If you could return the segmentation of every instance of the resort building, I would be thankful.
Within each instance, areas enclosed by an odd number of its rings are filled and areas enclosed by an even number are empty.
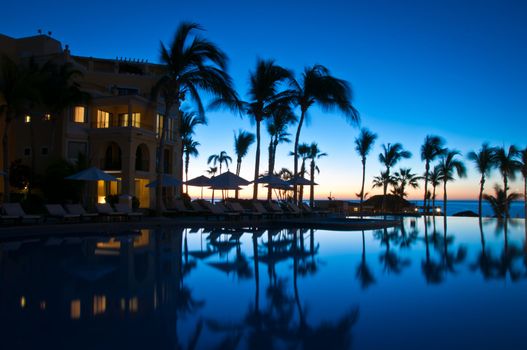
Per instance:
[[[142,208],[153,207],[155,200],[155,190],[144,186],[156,178],[156,157],[158,138],[161,132],[164,108],[162,103],[154,102],[151,96],[152,89],[160,77],[162,66],[141,60],[95,58],[72,55],[67,44],[64,48],[60,42],[47,35],[40,35],[16,39],[0,34],[0,54],[6,54],[18,63],[32,59],[40,64],[50,60],[59,64],[69,62],[83,75],[76,79],[82,91],[88,93],[90,97],[87,103],[72,106],[59,115],[53,115],[48,111],[33,110],[13,121],[10,128],[10,163],[17,160],[30,167],[38,174],[43,174],[51,162],[61,159],[74,163],[79,159],[79,155],[84,155],[91,166],[95,166],[117,177],[121,182],[100,182],[95,186],[90,186],[92,196],[97,196],[97,201],[102,202],[107,194],[124,194],[137,197]],[[180,168],[181,146],[177,147],[174,135],[175,120],[170,118],[163,168],[165,173],[180,174],[174,167]],[[2,133],[4,125],[0,125]]]

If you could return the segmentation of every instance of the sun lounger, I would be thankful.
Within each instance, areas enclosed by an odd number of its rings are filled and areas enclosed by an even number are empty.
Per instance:
[[[201,201],[200,203],[204,208],[210,212],[209,215],[215,216],[219,219],[220,217],[224,217],[225,219],[230,218],[236,218],[240,217],[240,214],[235,212],[229,211],[221,204],[219,203],[214,205],[207,201]]]
[[[122,212],[114,211],[112,207],[107,203],[98,203],[100,204],[96,204],[96,209],[99,214],[105,216],[109,218],[119,218],[119,219],[127,217],[126,213]]]
[[[194,210],[188,209],[183,200],[179,199],[177,199],[173,201],[171,210],[175,210],[177,213],[182,214],[196,214],[196,211]]]
[[[312,215],[315,214],[322,216],[327,216],[330,212],[331,211],[323,210],[319,210],[313,209],[305,203],[302,202],[301,204],[301,208],[305,213],[312,214]]]
[[[257,201],[253,201],[252,204],[256,212],[263,214],[261,215],[265,215],[269,218],[273,218],[278,216],[282,216],[284,214],[281,214],[273,212],[268,211],[262,204],[261,202]]]
[[[255,211],[247,210],[242,207],[240,203],[236,202],[227,202],[227,207],[231,209],[230,210],[234,212],[238,212],[241,216],[246,216],[250,218],[258,218],[262,217],[262,213],[257,212]]]
[[[303,214],[302,211],[296,204],[292,203],[287,203],[287,208],[291,213],[295,215],[300,216]]]
[[[208,213],[210,213],[210,211],[205,209],[198,201],[192,201],[190,204],[192,209],[196,214],[201,215],[205,215]]]
[[[81,219],[86,219],[95,220],[100,215],[97,213],[91,213],[87,212],[81,204],[66,204],[65,207],[67,211],[71,214],[80,215]]]
[[[6,216],[4,217],[17,217],[16,221],[25,222],[23,221],[28,221],[37,223],[41,221],[42,217],[43,216],[37,215],[27,215],[24,211],[19,203],[4,203],[3,206],[4,212],[5,210]]]
[[[72,221],[80,221],[81,216],[78,214],[68,214],[61,205],[57,204],[46,204],[45,207],[50,217],[56,218],[63,222]]]
[[[143,213],[139,212],[133,212],[131,208],[128,205],[124,204],[118,203],[114,205],[117,212],[121,212],[125,214],[125,216],[129,219],[136,218],[139,220],[141,220],[143,216]]]

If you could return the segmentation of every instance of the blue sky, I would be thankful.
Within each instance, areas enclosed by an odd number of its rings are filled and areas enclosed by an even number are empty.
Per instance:
[[[465,153],[480,146],[485,140],[497,145],[515,144],[523,148],[527,146],[525,135],[526,120],[525,85],[527,78],[527,26],[523,23],[527,15],[527,1],[375,1],[273,1],[189,1],[111,2],[93,1],[74,6],[71,2],[55,1],[42,2],[24,1],[10,4],[9,13],[0,24],[0,32],[15,37],[34,35],[39,28],[53,32],[53,37],[70,45],[73,54],[113,58],[117,56],[146,59],[157,63],[160,40],[168,44],[179,23],[184,20],[198,22],[207,30],[204,34],[226,51],[231,60],[229,70],[242,97],[247,89],[248,73],[254,67],[257,57],[275,59],[278,63],[299,73],[304,66],[319,63],[328,67],[333,74],[349,81],[354,89],[354,103],[361,114],[362,124],[379,134],[379,140],[369,160],[368,179],[377,174],[381,167],[376,159],[382,143],[401,142],[415,157],[399,164],[421,174],[423,167],[418,155],[420,145],[426,134],[437,134],[445,137],[449,146]],[[320,160],[319,195],[324,198],[331,192],[340,198],[352,198],[360,187],[360,162],[354,151],[353,141],[359,130],[348,125],[341,116],[313,109],[311,122],[302,132],[302,142],[316,141],[329,156]],[[209,125],[198,129],[196,139],[201,142],[200,158],[191,160],[191,176],[204,173],[207,155],[225,150],[233,155],[233,129],[254,130],[249,121],[227,113],[208,113]],[[478,190],[478,177],[469,164],[469,178],[448,186],[454,198],[475,198]],[[288,155],[291,145],[279,145],[277,166],[292,168],[292,160]],[[251,179],[254,148],[242,166],[242,175]],[[263,139],[263,165],[267,157],[265,150],[269,138],[265,135]],[[501,180],[495,173],[488,185]],[[522,183],[518,182],[511,187],[520,192]],[[422,197],[420,189],[415,197]]]

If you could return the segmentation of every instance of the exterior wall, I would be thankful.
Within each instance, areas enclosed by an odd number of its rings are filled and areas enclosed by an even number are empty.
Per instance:
[[[75,150],[84,143],[89,163],[113,174],[122,179],[120,186],[122,193],[131,195],[142,194],[148,203],[141,203],[141,207],[153,207],[155,203],[155,189],[151,189],[148,196],[144,190],[135,187],[156,179],[156,151],[158,142],[156,132],[157,114],[163,112],[162,105],[153,103],[150,98],[152,88],[157,81],[161,70],[161,66],[139,61],[124,61],[75,56],[70,55],[69,47],[63,51],[60,42],[43,35],[28,38],[14,39],[0,34],[0,52],[6,53],[19,60],[35,55],[37,60],[44,62],[50,59],[60,62],[71,62],[82,74],[82,78],[78,79],[81,89],[90,94],[91,100],[85,107],[85,123],[74,122],[73,106],[59,116],[52,116],[52,120],[43,120],[44,111],[34,111],[31,115],[31,123],[25,123],[24,118],[20,118],[12,123],[10,134],[12,155],[9,160],[22,159],[23,163],[32,166],[32,158],[26,149],[35,152],[34,166],[37,173],[43,174],[51,161],[62,158],[72,162],[76,161]],[[177,176],[181,175],[180,165],[181,153],[174,141],[168,141],[166,147],[169,151],[171,168],[169,172]],[[121,163],[119,168],[105,169],[106,151],[111,142],[116,144],[121,151]],[[132,126],[125,126],[118,115],[140,113],[140,122]],[[97,124],[98,109],[112,114],[113,119],[109,126]],[[136,170],[136,151],[141,144],[145,152],[148,165],[146,170],[144,163]],[[97,186],[91,186],[94,192]]]

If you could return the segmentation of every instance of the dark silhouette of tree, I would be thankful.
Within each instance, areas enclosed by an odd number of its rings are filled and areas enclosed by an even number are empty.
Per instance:
[[[265,119],[271,116],[271,112],[275,109],[276,106],[289,103],[291,94],[291,90],[279,91],[280,85],[290,82],[293,78],[290,71],[278,65],[272,60],[263,60],[259,59],[256,66],[256,70],[250,73],[249,101],[244,104],[246,113],[256,122],[256,143],[255,166],[254,179],[255,181],[259,178],[261,131],[261,122]],[[258,183],[254,182],[253,199],[257,199],[258,195]]]
[[[238,130],[238,133],[234,135],[234,147],[235,153],[237,157],[236,171],[236,175],[240,175],[242,159],[247,155],[249,147],[254,143],[255,139],[254,134],[248,132],[243,130]],[[238,199],[239,193],[238,189],[235,192],[235,198]]]
[[[441,185],[440,184],[440,177],[439,166],[436,165],[429,174],[429,181],[432,186],[432,199],[433,215],[435,216],[436,211],[435,210],[436,190],[437,186]]]
[[[480,182],[480,190],[478,200],[478,212],[480,219],[482,216],[482,204],[484,188],[486,177],[490,176],[491,171],[496,165],[496,155],[495,157],[496,148],[490,147],[488,143],[484,143],[478,152],[472,151],[467,154],[467,158],[474,163],[477,170],[481,175]]]
[[[523,194],[524,200],[524,217],[527,221],[527,148],[526,148],[520,151],[520,171],[524,180],[524,196]],[[526,231],[527,229],[527,224],[526,226]]]
[[[454,180],[455,172],[459,178],[466,177],[466,169],[462,161],[455,158],[460,155],[460,152],[456,150],[446,150],[444,154],[441,157],[440,162],[438,165],[439,174],[440,174],[439,178],[443,183],[443,195],[444,205],[443,212],[445,219],[447,215],[447,183]]]
[[[294,174],[298,177],[298,151],[301,129],[311,107],[316,103],[326,110],[336,109],[342,112],[350,123],[356,124],[359,120],[359,115],[357,111],[353,106],[351,102],[352,96],[352,92],[348,83],[331,75],[329,70],[325,67],[321,65],[313,65],[304,69],[300,81],[293,81],[293,89],[292,100],[294,105],[299,107],[300,111],[300,118],[295,137],[294,152]],[[297,190],[295,185],[294,194],[294,201],[297,202]]]
[[[425,253],[426,251],[425,260],[421,264],[421,269],[425,277],[427,283],[435,284],[439,284],[443,282],[444,278],[443,272],[441,268],[441,264],[435,261],[431,258],[430,251],[428,233],[428,217],[424,215],[424,222],[425,238],[424,236],[425,244]],[[437,236],[434,229],[434,236],[438,237]],[[435,222],[435,216],[434,219]]]
[[[227,168],[228,171],[229,167],[229,163],[233,162],[232,161],[232,158],[225,152],[227,151],[222,151],[218,154],[214,154],[209,156],[207,162],[207,164],[213,163],[214,167],[217,164],[219,164],[219,172],[221,175],[222,171],[222,166],[224,163]]]
[[[366,289],[375,283],[375,278],[370,268],[367,263],[366,257],[365,242],[365,238],[364,231],[362,231],[362,250],[361,261],[357,268],[356,276],[359,280],[361,284],[361,289]]]
[[[300,169],[300,173],[294,176],[298,176],[305,177],[306,171],[305,163],[309,156],[310,150],[310,145],[306,143],[302,143],[298,145],[298,155],[302,160],[301,166]],[[300,185],[299,187],[298,196],[298,203],[301,203],[303,200],[304,185]],[[294,152],[290,152],[290,155],[294,156]]]
[[[508,186],[508,180],[514,180],[516,176],[516,173],[519,169],[521,165],[517,158],[519,154],[518,150],[515,146],[511,145],[507,151],[504,147],[497,148],[495,154],[496,158],[497,166],[503,178],[503,185],[504,197],[507,198]],[[505,217],[510,218],[508,207],[506,207]]]
[[[203,29],[198,24],[185,22],[180,24],[168,48],[161,42],[160,51],[160,60],[164,67],[164,72],[151,93],[155,100],[161,99],[164,105],[164,115],[157,153],[158,165],[158,184],[156,188],[156,212],[160,216],[162,208],[162,178],[164,159],[164,152],[171,113],[175,111],[175,135],[176,147],[181,147],[180,123],[181,119],[180,108],[183,101],[191,100],[195,103],[199,115],[204,118],[205,112],[200,95],[200,91],[206,92],[221,100],[230,102],[229,107],[238,110],[241,106],[230,77],[226,72],[227,62],[227,55],[213,43],[194,33]]]
[[[387,145],[383,143],[382,147],[383,151],[379,155],[379,162],[386,167],[386,177],[389,178],[390,176],[390,169],[394,166],[401,160],[405,158],[409,158],[413,155],[408,151],[404,150],[402,145],[399,143],[392,144],[388,143]],[[382,211],[385,211],[387,189],[388,183],[386,181],[383,190]]]
[[[430,163],[440,156],[445,153],[444,141],[441,137],[433,135],[426,135],[424,142],[421,146],[421,160],[425,162],[424,185],[424,203],[423,201],[424,212],[427,213],[428,211],[427,198],[430,167]]]
[[[184,166],[185,170],[185,178],[187,182],[188,180],[188,173],[190,158],[190,156],[195,157],[199,155],[198,147],[201,144],[197,141],[195,141],[189,136],[182,138],[183,153],[185,158],[185,162]],[[186,185],[186,193],[188,193],[188,185]]]
[[[405,190],[406,190],[407,186],[415,189],[419,187],[418,181],[422,178],[411,172],[411,168],[400,168],[400,170],[394,173],[394,185],[393,194],[400,196],[401,198],[405,198],[408,195]]]
[[[494,217],[499,219],[503,219],[508,218],[508,214],[511,203],[515,200],[519,199],[520,195],[516,193],[511,193],[507,194],[497,183],[494,187],[495,195],[484,195],[484,199],[489,203],[494,213]]]
[[[316,160],[327,155],[328,154],[323,152],[318,148],[318,144],[313,142],[309,147],[309,152],[308,159],[310,159],[310,182],[311,180],[310,189],[310,207],[313,208],[314,206],[314,189],[315,171],[318,171],[318,167],[316,165]]]
[[[362,217],[363,207],[363,203],[365,195],[364,190],[365,182],[366,160],[367,156],[372,149],[376,139],[377,139],[377,134],[374,133],[365,128],[362,128],[359,135],[355,140],[355,149],[361,158],[362,168],[362,175],[361,190],[359,194],[360,200],[360,205],[359,209]]]

